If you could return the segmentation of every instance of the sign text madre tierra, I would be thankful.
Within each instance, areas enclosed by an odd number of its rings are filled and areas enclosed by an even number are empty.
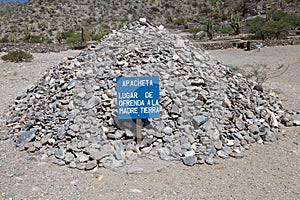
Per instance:
[[[117,97],[118,115],[118,119],[128,119],[151,118],[160,118],[160,108],[159,85],[159,76],[152,76],[148,77],[144,76],[140,76],[138,77],[117,77],[116,80]]]

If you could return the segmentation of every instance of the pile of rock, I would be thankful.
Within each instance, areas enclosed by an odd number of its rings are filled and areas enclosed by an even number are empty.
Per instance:
[[[54,159],[57,164],[75,168],[88,170],[96,167],[115,168],[129,164],[143,156],[152,158],[158,157],[164,160],[181,161],[185,164],[190,166],[203,163],[214,164],[218,158],[244,157],[244,150],[249,148],[249,144],[255,142],[263,143],[276,140],[280,125],[278,121],[285,113],[279,100],[275,95],[253,89],[253,84],[238,74],[232,73],[227,67],[220,64],[213,59],[204,51],[191,45],[186,41],[166,31],[162,26],[155,27],[145,22],[136,22],[108,35],[98,44],[93,45],[83,51],[75,58],[71,58],[48,71],[37,84],[28,89],[27,93],[17,98],[11,107],[7,124],[19,150],[24,150]],[[135,143],[135,125],[134,120],[118,120],[117,116],[116,93],[116,80],[117,76],[160,76],[160,91],[161,119],[144,119],[142,133],[143,139],[140,145]]]

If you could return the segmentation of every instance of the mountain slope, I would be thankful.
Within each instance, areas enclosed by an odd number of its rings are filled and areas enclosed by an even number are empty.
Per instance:
[[[186,27],[195,25],[204,24],[207,18],[216,15],[222,14],[223,21],[235,10],[241,10],[248,15],[254,15],[264,13],[267,6],[280,6],[279,2],[271,3],[265,3],[268,1],[248,1],[244,5],[242,0],[239,1],[227,0],[220,1],[214,0],[209,1],[201,0],[129,0],[55,0],[51,1],[47,0],[30,0],[28,3],[16,4],[14,8],[7,12],[2,13],[0,20],[0,39],[4,37],[14,37],[19,41],[25,37],[25,30],[29,31],[32,35],[54,42],[58,32],[78,32],[84,27],[89,31],[95,34],[100,28],[106,33],[114,29],[118,29],[127,23],[132,21],[137,20],[141,17],[145,17],[153,23],[168,26]],[[287,10],[290,10],[291,5],[299,11],[299,6],[297,1],[291,0],[284,4]]]

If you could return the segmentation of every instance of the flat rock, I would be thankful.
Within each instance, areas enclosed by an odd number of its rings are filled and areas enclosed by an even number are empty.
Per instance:
[[[192,166],[196,164],[197,162],[197,157],[195,156],[186,156],[188,157],[183,157],[182,160],[184,164],[188,166]]]

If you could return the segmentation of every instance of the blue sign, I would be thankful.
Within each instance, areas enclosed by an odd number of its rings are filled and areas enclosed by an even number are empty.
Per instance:
[[[159,76],[147,77],[143,76],[141,77],[117,77],[116,80],[117,99],[118,115],[118,119],[128,119],[149,118],[160,118],[160,108],[159,85]]]

